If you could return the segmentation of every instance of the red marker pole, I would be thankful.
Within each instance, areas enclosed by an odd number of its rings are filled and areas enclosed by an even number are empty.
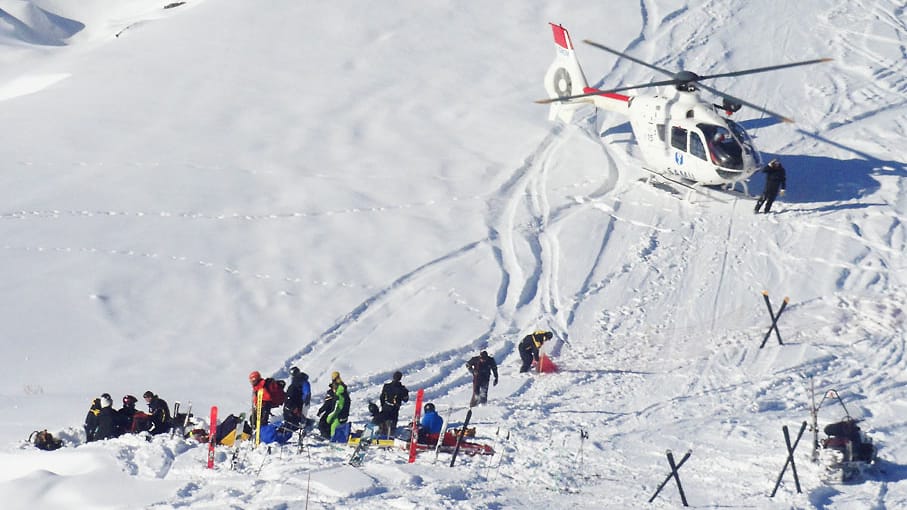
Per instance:
[[[217,406],[212,406],[210,414],[210,431],[208,443],[209,443],[207,462],[207,469],[213,469],[214,465],[214,458],[216,441],[217,423],[217,414],[218,410]]]

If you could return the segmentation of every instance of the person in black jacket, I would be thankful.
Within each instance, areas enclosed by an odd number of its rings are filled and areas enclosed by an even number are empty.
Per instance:
[[[86,415],[84,426],[86,434],[86,442],[91,442],[96,440],[98,424],[98,417],[101,407],[101,397],[93,399],[89,410]]]
[[[331,436],[331,427],[328,421],[328,417],[330,413],[335,407],[337,399],[332,385],[330,386],[325,395],[322,404],[316,414],[319,418],[318,428],[322,437],[329,440]]]
[[[769,213],[772,205],[779,192],[782,196],[786,189],[786,171],[778,159],[773,159],[761,171],[766,174],[766,179],[764,191],[757,201],[754,212],[758,214],[763,203],[765,204],[764,212]]]
[[[290,368],[291,381],[286,391],[286,399],[284,403],[283,415],[285,423],[293,427],[301,428],[307,425],[307,413],[310,405],[311,397],[311,387],[306,373],[302,372],[296,367]]]
[[[148,405],[149,409],[151,427],[149,431],[152,435],[162,434],[170,430],[171,417],[168,404],[151,391],[146,391],[143,395],[144,399]]]
[[[553,337],[552,332],[540,331],[535,332],[523,338],[518,348],[522,361],[520,373],[528,372],[533,362],[539,363],[539,350],[542,345]]]
[[[109,394],[105,393],[100,399],[100,408],[97,417],[97,428],[95,436],[95,440],[102,440],[116,437],[116,412],[112,407],[112,400]]]
[[[125,395],[122,400],[123,405],[116,413],[116,435],[118,436],[130,432],[134,432],[133,427],[133,419],[137,411],[135,405],[137,401],[136,397],[129,395]]]
[[[465,364],[467,368],[473,376],[473,391],[470,403],[470,407],[487,403],[488,388],[492,373],[494,377],[493,385],[498,385],[498,373],[496,360],[488,355],[487,351],[483,350],[480,355],[472,358]]]
[[[379,434],[389,436],[395,433],[399,416],[399,412],[401,405],[409,400],[409,391],[402,383],[402,372],[396,371],[392,377],[392,381],[383,385],[382,391],[380,396],[381,414],[384,418],[383,424],[379,424]]]

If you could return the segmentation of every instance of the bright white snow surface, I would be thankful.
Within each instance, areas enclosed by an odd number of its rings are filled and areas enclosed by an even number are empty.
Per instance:
[[[687,499],[696,508],[907,508],[907,359],[905,355],[907,38],[904,3],[884,0],[704,0],[424,2],[336,2],[195,0],[164,10],[165,0],[0,0],[0,101],[2,181],[0,322],[3,326],[0,498],[5,509],[196,508],[677,508],[681,497],[672,482],[651,505],[646,502],[669,471],[664,451],[693,452],[679,472]],[[248,452],[239,470],[227,468],[228,451],[218,449],[216,470],[204,469],[205,447],[178,439],[127,437],[87,445],[80,428],[91,399],[104,392],[119,396],[152,390],[168,401],[191,402],[201,424],[211,404],[227,415],[250,407],[249,370],[282,377],[295,365],[311,375],[316,396],[322,394],[334,369],[350,384],[356,425],[395,369],[458,424],[467,412],[470,379],[462,363],[485,348],[501,363],[500,383],[473,416],[479,441],[491,442],[499,428],[514,432],[501,457],[463,457],[453,469],[425,454],[411,465],[399,450],[374,450],[360,470],[345,465],[348,448],[313,442],[299,455],[292,449]],[[548,21],[568,27],[590,83],[611,88],[665,77],[579,42],[586,37],[662,66],[711,74],[821,57],[836,59],[830,63],[710,82],[716,87],[796,119],[785,125],[745,107],[737,115],[767,157],[779,156],[789,169],[788,192],[770,216],[752,215],[752,200],[687,200],[648,184],[626,118],[583,109],[571,125],[548,123],[542,78],[555,53]],[[781,429],[808,420],[810,379],[820,394],[834,388],[879,444],[880,464],[861,485],[825,485],[810,458],[809,431],[795,454],[803,493],[798,495],[789,469],[775,498],[768,497],[787,455]],[[553,375],[519,375],[515,342],[537,327],[557,332],[549,352],[562,370]],[[43,453],[24,443],[31,430],[45,428],[65,439],[66,449]],[[759,349],[770,322],[761,291],[768,291],[774,309],[791,297],[779,324],[784,346],[773,337]],[[823,407],[819,427],[844,415],[839,405]]]

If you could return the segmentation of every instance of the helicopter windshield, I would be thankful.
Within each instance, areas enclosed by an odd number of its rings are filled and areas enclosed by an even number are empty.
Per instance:
[[[736,137],[744,147],[744,151],[748,154],[752,154],[758,161],[759,157],[752,140],[746,131],[739,124],[727,118],[726,121]]]
[[[706,124],[702,123],[697,126],[702,132],[707,143],[708,148],[711,155],[712,162],[722,167],[733,169],[743,169],[744,166],[742,157],[743,149],[737,140],[728,129],[723,126],[712,124]]]

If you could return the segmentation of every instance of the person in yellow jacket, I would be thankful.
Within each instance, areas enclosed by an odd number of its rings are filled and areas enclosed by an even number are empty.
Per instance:
[[[519,345],[519,353],[522,360],[521,373],[529,371],[533,361],[539,363],[539,350],[542,345],[553,337],[553,333],[548,331],[536,331],[531,334],[523,338]]]

